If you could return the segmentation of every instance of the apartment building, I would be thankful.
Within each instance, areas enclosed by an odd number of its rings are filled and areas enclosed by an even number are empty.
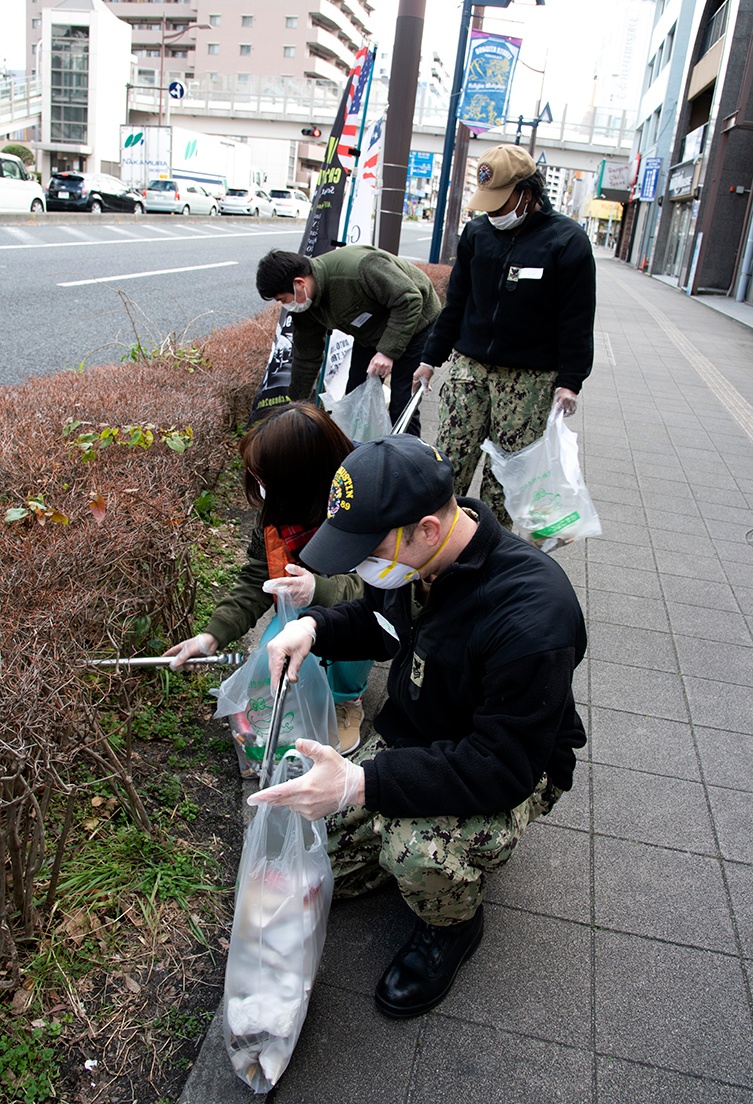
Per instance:
[[[253,75],[315,79],[343,86],[356,53],[371,30],[370,17],[374,7],[366,0],[284,0],[279,6],[263,0],[104,0],[116,15],[132,27],[132,50],[138,61],[137,82],[157,85],[161,69],[165,82],[175,79],[209,81],[241,90]],[[27,71],[35,73],[42,26],[42,9],[59,6],[62,0],[27,0]]]

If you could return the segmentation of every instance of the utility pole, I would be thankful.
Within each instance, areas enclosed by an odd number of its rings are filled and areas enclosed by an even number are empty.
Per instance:
[[[400,0],[396,24],[385,128],[383,178],[379,225],[379,247],[397,255],[399,250],[405,191],[419,71],[421,44],[424,24],[425,0]]]
[[[458,121],[456,135],[455,146],[449,190],[449,196],[440,259],[440,263],[449,264],[453,263],[457,253],[457,244],[460,234],[459,227],[471,130],[464,124]],[[471,22],[471,30],[481,30],[483,26],[483,14],[473,14]]]

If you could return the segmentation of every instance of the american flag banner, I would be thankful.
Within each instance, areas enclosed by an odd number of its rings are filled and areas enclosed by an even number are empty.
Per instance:
[[[354,66],[351,72],[351,80],[347,91],[348,103],[346,116],[337,150],[340,162],[347,172],[352,173],[356,160],[355,151],[358,147],[362,130],[362,109],[365,97],[369,87],[374,63],[374,51],[364,45],[357,53]]]

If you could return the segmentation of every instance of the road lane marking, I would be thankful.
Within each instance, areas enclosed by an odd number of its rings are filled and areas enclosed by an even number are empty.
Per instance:
[[[227,261],[210,264],[187,266],[183,267],[127,274],[120,274],[111,276],[58,283],[59,287],[70,287],[141,278],[146,277],[217,268],[238,265],[239,261]]]
[[[139,238],[125,239],[119,238],[100,240],[71,241],[25,244],[8,244],[0,245],[0,251],[27,249],[61,248],[123,244],[133,244],[140,242],[151,244],[165,244],[165,238]],[[300,234],[300,228],[288,230],[271,229],[267,231],[258,230],[234,233],[230,236],[241,238],[271,236],[279,237],[283,235]],[[227,230],[201,235],[207,240],[214,238],[222,238],[227,240],[228,236]],[[197,241],[194,235],[170,235],[170,240],[178,241],[183,240]],[[70,228],[60,227],[65,230]]]

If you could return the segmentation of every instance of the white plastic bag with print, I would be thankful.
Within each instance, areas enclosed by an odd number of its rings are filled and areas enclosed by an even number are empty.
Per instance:
[[[277,614],[265,631],[258,647],[249,657],[245,664],[224,681],[215,693],[217,697],[216,717],[228,717],[242,777],[255,777],[259,772],[271,720],[274,695],[271,688],[266,644],[287,622],[296,618],[296,610],[284,596],[277,596]],[[316,656],[309,654],[300,668],[297,682],[291,684],[287,695],[276,757],[277,761],[301,738],[311,739],[340,749],[335,706],[325,672]]]
[[[549,416],[544,436],[515,453],[507,453],[487,439],[481,447],[490,457],[493,474],[503,487],[505,506],[513,521],[515,532],[547,552],[572,541],[602,534],[601,524],[582,476],[578,458],[577,435],[564,424],[562,412],[553,409]]]
[[[382,381],[378,375],[367,376],[366,381],[336,401],[326,390],[320,396],[324,408],[330,412],[334,421],[351,441],[364,443],[389,434],[391,429],[391,423],[387,409]]]
[[[260,805],[247,830],[237,880],[234,920],[225,977],[223,1028],[226,1047],[236,1074],[256,1093],[267,1093],[277,1082],[288,1065],[305,1020],[310,995],[323,949],[333,889],[333,877],[327,850],[325,820],[310,822],[283,806]],[[310,760],[288,751],[276,768],[270,784],[287,781],[291,769],[310,768]]]

